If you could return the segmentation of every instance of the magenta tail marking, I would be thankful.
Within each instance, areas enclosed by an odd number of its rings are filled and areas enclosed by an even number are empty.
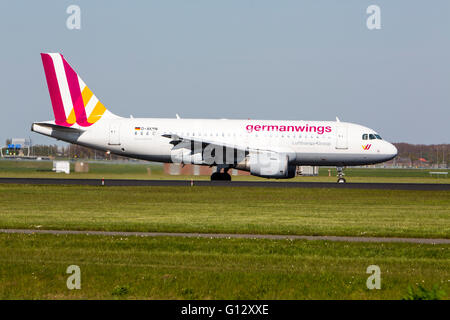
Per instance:
[[[41,54],[43,64],[50,96],[54,113],[55,119],[55,123],[58,125],[70,127],[72,124],[67,123],[67,119],[65,114],[64,109],[63,103],[57,79],[53,61],[49,54]]]
[[[72,100],[73,105],[77,124],[81,126],[86,127],[91,125],[87,120],[85,108],[83,101],[78,79],[78,75],[76,73],[66,61],[62,56],[65,71],[70,93]]]

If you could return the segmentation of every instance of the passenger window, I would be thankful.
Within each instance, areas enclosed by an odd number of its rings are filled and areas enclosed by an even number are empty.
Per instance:
[[[363,140],[367,140],[368,139],[368,135],[367,134],[363,134],[362,137]]]
[[[373,134],[369,134],[369,139],[372,140],[376,139],[375,135]]]

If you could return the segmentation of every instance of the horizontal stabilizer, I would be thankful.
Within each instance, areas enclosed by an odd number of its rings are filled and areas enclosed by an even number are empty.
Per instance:
[[[32,126],[31,130],[36,132],[40,132],[37,129],[37,127],[41,127],[51,129],[66,131],[66,132],[81,133],[85,131],[83,130],[78,128],[70,127],[63,126],[48,122],[36,122],[32,124]]]

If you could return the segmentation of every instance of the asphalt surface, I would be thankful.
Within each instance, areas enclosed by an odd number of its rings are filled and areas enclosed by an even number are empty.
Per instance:
[[[435,190],[450,190],[450,184],[402,183],[355,183],[349,182],[342,184],[326,182],[294,182],[272,181],[231,181],[183,180],[147,180],[107,179],[103,180],[99,179],[77,179],[43,178],[0,178],[0,183],[9,184],[23,184],[46,185],[70,185],[109,186],[206,186],[254,187],[270,187],[293,188],[329,188],[352,189],[375,189],[398,190]]]
[[[321,240],[345,242],[358,242],[403,243],[432,244],[450,244],[450,239],[415,238],[378,237],[361,237],[339,236],[312,236],[290,235],[251,234],[225,234],[203,233],[177,233],[155,232],[131,232],[109,231],[89,231],[67,230],[49,230],[27,229],[0,229],[0,233],[13,234],[42,234],[65,235],[85,235],[108,236],[112,236],[129,237],[133,236],[142,237],[176,237],[199,238],[208,238],[212,239],[217,238],[254,239],[290,240]]]

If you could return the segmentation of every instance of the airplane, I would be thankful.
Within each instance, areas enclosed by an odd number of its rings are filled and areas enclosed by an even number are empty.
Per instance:
[[[249,171],[251,175],[267,178],[283,179],[292,178],[296,175],[297,166],[307,165],[314,166],[337,166],[337,183],[345,183],[343,168],[350,166],[375,164],[390,160],[398,154],[394,145],[382,139],[376,131],[362,125],[340,121],[336,116],[336,121],[305,121],[202,119],[181,119],[177,113],[176,118],[126,118],[115,115],[105,107],[60,53],[41,53],[44,70],[55,119],[50,121],[34,122],[30,130],[37,133],[71,143],[126,157],[157,162],[207,165],[216,168],[210,180],[231,180],[229,169]]]

